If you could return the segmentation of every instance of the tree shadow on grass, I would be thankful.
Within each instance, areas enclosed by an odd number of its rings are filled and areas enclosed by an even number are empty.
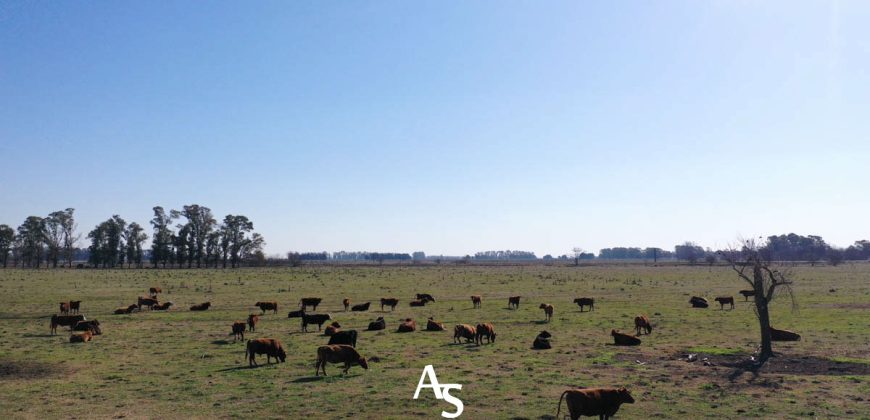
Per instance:
[[[537,325],[543,325],[548,324],[551,322],[544,320],[536,320],[531,322]]]
[[[219,340],[215,340],[211,342],[212,344],[217,345],[224,345],[233,344],[236,342],[223,339]]]
[[[323,376],[318,376],[310,377],[312,376],[308,376],[306,377],[301,377],[291,381],[291,383],[304,383],[321,381],[327,378]]]
[[[255,369],[263,365],[248,366],[250,365],[244,365],[240,366],[230,367],[226,368],[217,370],[216,372],[226,372],[242,370],[244,370]]]

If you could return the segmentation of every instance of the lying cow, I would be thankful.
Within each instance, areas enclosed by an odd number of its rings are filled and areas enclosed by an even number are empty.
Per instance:
[[[473,307],[475,308],[479,308],[481,307],[482,297],[478,295],[474,295],[470,297],[473,303]]]
[[[580,307],[580,311],[582,312],[584,311],[584,307],[588,306],[590,311],[594,310],[594,298],[580,297],[582,298],[575,298],[573,302],[579,306]]]
[[[632,346],[641,344],[641,340],[635,337],[631,336],[627,334],[621,333],[615,330],[612,330],[611,333],[614,339],[614,344],[620,346]]]
[[[720,303],[720,310],[723,310],[725,304],[730,304],[730,308],[734,310],[734,298],[732,297],[716,297],[714,300],[719,303]]]
[[[552,318],[554,311],[554,306],[550,304],[546,304],[542,303],[539,307],[539,308],[544,310],[545,316],[545,321],[550,322]]]
[[[69,340],[70,343],[81,343],[91,341],[94,335],[89,331],[79,333],[71,334]]]
[[[412,300],[414,301],[410,301],[410,306],[413,307],[424,307],[427,301],[423,300]]]
[[[290,311],[288,314],[288,318],[301,318],[304,314],[305,316],[305,310],[303,309],[295,311]]]
[[[275,357],[276,361],[285,362],[286,358],[286,352],[282,344],[279,340],[270,338],[259,338],[261,339],[250,340],[247,342],[246,355],[249,359],[249,366],[257,365],[255,358],[255,354],[263,354],[267,355],[267,363],[271,363],[271,358]]]
[[[416,299],[422,301],[433,302],[434,304],[435,300],[432,295],[428,294],[416,294]]]
[[[156,305],[152,307],[153,310],[162,311],[169,310],[171,306],[175,305],[171,302],[168,301],[161,304]]]
[[[395,298],[381,298],[380,300],[381,306],[381,310],[384,311],[384,307],[386,306],[390,306],[391,307],[391,311],[394,311],[396,306],[398,305],[399,300]]]
[[[50,329],[52,334],[56,334],[57,326],[68,326],[72,331],[72,327],[76,325],[78,322],[86,320],[85,316],[80,314],[74,315],[56,315],[52,315],[50,323]]]
[[[327,363],[344,363],[344,373],[347,374],[350,368],[354,365],[358,365],[367,370],[368,366],[366,359],[360,355],[354,347],[347,345],[328,345],[319,347],[317,351],[316,372],[315,372],[318,377],[321,370],[326,377],[325,367]]]
[[[321,331],[322,327],[322,324],[331,319],[331,316],[328,314],[303,314],[301,323],[303,332],[307,332],[307,326],[310,324],[314,324],[318,325],[318,331]]]
[[[583,416],[599,416],[600,419],[605,420],[615,415],[623,403],[631,404],[635,401],[629,392],[624,387],[619,389],[607,388],[573,389],[563,392],[558,405],[556,418],[560,418],[559,417],[563,397],[566,401],[571,420],[576,420]]]
[[[476,330],[475,341],[477,345],[483,345],[483,339],[486,338],[488,343],[494,343],[496,338],[496,334],[494,331],[494,327],[492,323],[482,323],[477,325]]]
[[[255,331],[256,327],[256,325],[260,320],[260,315],[253,314],[249,314],[249,316],[247,320],[248,331]]]
[[[329,336],[331,336],[339,332],[341,327],[339,323],[336,321],[337,322],[333,322],[329,325],[328,325],[324,331],[324,335]]]
[[[95,320],[87,320],[79,321],[73,326],[72,331],[89,331],[93,335],[102,335],[101,331],[100,324],[98,320],[94,319]]]
[[[773,341],[797,341],[801,340],[801,336],[794,332],[786,330],[781,330],[770,327],[771,339]]]
[[[459,324],[454,327],[454,343],[460,343],[462,339],[466,339],[465,343],[470,343],[476,340],[476,330],[474,326],[467,324]]]
[[[203,303],[191,306],[190,309],[192,311],[205,311],[209,309],[211,305],[211,303],[209,302],[205,302]]]
[[[368,311],[370,306],[371,302],[365,302],[367,303],[354,305],[351,307],[351,311]]]
[[[316,311],[317,306],[321,303],[322,299],[323,298],[302,298],[300,301],[300,305],[302,310],[304,310],[309,306],[311,306],[313,311]]]
[[[747,300],[748,302],[748,297],[754,297],[756,293],[755,292],[754,290],[740,290],[739,293],[740,294],[744,296],[746,302]]]
[[[121,307],[117,308],[114,312],[114,314],[129,314],[131,313],[138,308],[138,304],[131,304],[130,306],[126,307]]]
[[[551,349],[551,345],[550,340],[552,336],[548,331],[543,331],[537,335],[533,343],[533,348],[540,350],[547,349]]]
[[[333,345],[341,344],[348,345],[354,347],[356,346],[358,334],[356,330],[346,330],[344,331],[339,331],[330,337],[328,344]]]
[[[708,302],[705,298],[694,296],[690,299],[689,303],[692,305],[693,308],[706,308],[709,306]]]
[[[349,308],[351,301],[349,298],[344,298],[343,301],[344,311],[347,312]]]
[[[153,306],[158,305],[159,303],[157,299],[148,297],[138,297],[138,301],[137,305],[141,311],[142,306],[146,306],[150,309],[153,309]]]
[[[406,332],[411,332],[415,331],[417,326],[416,321],[411,318],[407,318],[406,320],[399,325],[397,332],[401,333]]]
[[[512,308],[517,309],[520,301],[521,296],[511,296],[513,297],[509,297],[509,301],[508,308]]]
[[[263,314],[268,310],[272,310],[274,314],[277,314],[278,306],[277,302],[273,301],[271,302],[260,301],[256,302],[254,306],[258,306],[261,310],[262,315]]]
[[[232,325],[232,334],[234,337],[234,341],[239,340],[244,341],[245,323],[240,321],[235,321]]]
[[[75,313],[75,314],[79,313],[81,301],[70,301],[69,304],[69,309],[70,313]]]
[[[428,317],[426,329],[428,331],[444,331],[445,329],[444,325],[445,324],[434,321],[433,317],[430,317],[429,319]]]
[[[382,317],[378,317],[376,321],[369,323],[368,328],[369,331],[382,330],[386,329],[386,324],[384,318]]]
[[[634,322],[635,322],[636,334],[638,336],[640,336],[642,331],[646,331],[647,335],[651,334],[652,329],[651,324],[649,318],[645,315],[641,314],[636,316]]]

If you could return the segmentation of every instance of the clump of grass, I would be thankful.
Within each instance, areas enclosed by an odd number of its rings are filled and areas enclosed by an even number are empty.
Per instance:
[[[744,354],[745,352],[741,350],[737,349],[727,348],[711,347],[707,346],[698,346],[687,349],[689,353],[700,353],[712,355],[720,355],[724,356],[729,355],[735,355]]]
[[[848,363],[861,364],[870,365],[870,360],[864,359],[845,357],[833,357],[829,360],[840,363]]]

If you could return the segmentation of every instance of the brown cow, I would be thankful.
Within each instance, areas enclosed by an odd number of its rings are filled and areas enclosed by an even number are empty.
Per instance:
[[[323,298],[302,298],[300,301],[300,305],[302,309],[302,310],[306,310],[308,305],[313,307],[312,311],[316,311],[317,306],[321,303],[322,299]]]
[[[344,373],[347,374],[350,368],[354,365],[358,365],[367,370],[368,366],[366,359],[359,354],[355,348],[349,345],[326,345],[318,348],[317,353],[316,369],[315,373],[318,377],[320,370],[326,377],[325,367],[327,363],[345,363]]]
[[[348,298],[344,298],[343,301],[344,311],[347,312],[350,306],[351,302],[352,301]]]
[[[770,327],[771,339],[773,341],[797,341],[801,340],[801,336],[794,332],[786,330],[781,330]]]
[[[152,298],[156,298],[157,296],[157,294],[162,293],[162,289],[159,287],[150,287],[149,292],[149,293]]]
[[[542,303],[539,307],[539,308],[544,310],[546,321],[549,322],[551,321],[554,311],[554,306],[550,304],[546,304]]]
[[[278,305],[276,301],[267,302],[263,301],[259,301],[253,306],[257,306],[261,309],[261,313],[264,314],[267,310],[271,310],[276,314],[278,309]]]
[[[595,310],[594,309],[594,298],[580,297],[582,298],[575,298],[573,302],[579,306],[580,307],[580,311],[583,312],[585,306],[589,306],[589,311]]]
[[[445,324],[434,321],[433,317],[430,317],[429,319],[428,317],[426,329],[428,331],[444,331],[445,329],[444,325]]]
[[[475,341],[477,345],[483,345],[483,339],[486,338],[488,343],[494,343],[496,338],[496,334],[494,331],[494,327],[492,323],[482,323],[477,325],[476,330]]]
[[[131,313],[138,308],[138,304],[132,304],[127,307],[121,307],[117,308],[114,312],[114,314],[129,314]]]
[[[94,335],[89,331],[79,333],[71,334],[69,339],[70,343],[81,343],[91,341]]]
[[[458,343],[461,342],[460,339],[464,338],[466,343],[470,343],[474,341],[476,337],[476,330],[474,326],[467,324],[459,324],[454,327],[454,343]]]
[[[511,308],[518,309],[518,307],[520,300],[521,296],[511,296],[513,297],[509,297],[509,302],[508,307]]]
[[[748,302],[748,297],[752,297],[755,296],[755,291],[753,290],[740,290],[739,293],[744,296],[746,302],[747,300]]]
[[[249,359],[249,366],[257,365],[255,358],[256,354],[267,354],[267,363],[271,363],[271,359],[272,357],[276,358],[276,361],[285,362],[286,358],[286,352],[284,349],[283,345],[279,340],[270,338],[259,338],[261,339],[250,340],[247,342],[246,355]]]
[[[79,313],[81,301],[70,301],[69,303],[69,307],[70,313]]]
[[[559,404],[557,407],[557,419],[560,414],[562,399],[566,400],[571,420],[576,420],[583,416],[599,416],[599,419],[604,420],[608,419],[614,415],[619,409],[621,404],[625,403],[630,404],[635,401],[627,389],[623,387],[618,389],[610,388],[598,388],[566,390],[560,398]]]
[[[142,296],[138,297],[138,302],[137,304],[140,311],[142,306],[147,306],[148,308],[153,310],[153,306],[158,305],[159,303],[157,299],[148,297],[140,297]]]
[[[235,321],[232,325],[232,334],[234,337],[234,341],[239,340],[244,341],[245,323],[240,321]]]
[[[427,301],[423,300],[412,300],[414,301],[410,301],[410,306],[413,307],[424,307]]]
[[[397,332],[401,333],[404,332],[411,332],[415,331],[417,326],[416,321],[411,318],[407,318],[406,320],[399,325]]]
[[[154,310],[163,311],[171,309],[169,308],[174,305],[173,302],[168,301],[163,303],[156,305],[151,308]]]
[[[84,315],[78,314],[76,315],[52,315],[50,323],[50,329],[52,334],[56,334],[57,326],[66,326],[70,328],[70,330],[80,321],[85,321],[86,319]]]
[[[730,304],[731,309],[734,309],[734,298],[732,297],[716,297],[714,300],[719,303],[720,303],[720,310],[723,310],[725,304]]]
[[[369,323],[368,328],[369,331],[381,330],[385,330],[386,325],[385,321],[383,317],[378,317],[377,320]]]
[[[650,321],[648,317],[643,314],[636,316],[634,320],[636,331],[636,335],[640,337],[642,330],[646,331],[647,335],[651,334],[652,329]]]
[[[249,316],[247,320],[248,330],[251,331],[255,331],[256,325],[260,320],[260,315],[253,314],[249,314]]]
[[[552,336],[550,333],[544,330],[536,337],[533,343],[533,348],[540,350],[547,349],[551,349],[551,345],[550,340]]]
[[[478,295],[477,295],[470,296],[474,306],[474,308],[479,308],[481,307],[482,297]]]
[[[92,320],[78,321],[72,328],[73,331],[89,331],[93,335],[102,335],[99,321],[95,319]]]
[[[641,340],[635,337],[619,332],[615,330],[612,330],[611,333],[614,339],[614,344],[620,346],[632,346],[641,344]]]
[[[60,314],[69,314],[70,310],[69,302],[60,302],[59,305],[59,310]]]
[[[208,302],[204,302],[204,303],[194,305],[190,307],[191,312],[192,311],[204,311],[209,309],[212,303]]]
[[[331,324],[325,328],[324,333],[324,335],[328,336],[332,336],[336,334],[336,333],[340,331],[341,325],[336,321]]]
[[[392,312],[395,308],[398,304],[399,300],[395,298],[381,298],[380,300],[381,304],[381,308],[382,312],[384,310],[384,306],[390,306]]]

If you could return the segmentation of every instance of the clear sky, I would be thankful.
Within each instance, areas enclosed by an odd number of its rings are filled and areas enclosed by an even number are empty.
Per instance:
[[[17,226],[27,217],[74,206],[83,233],[113,214],[146,225],[156,204],[175,209],[192,202],[208,206],[221,218],[228,213],[248,215],[267,240],[266,252],[366,250],[458,255],[484,250],[517,249],[560,255],[577,246],[589,250],[622,245],[671,247],[687,239],[709,247],[726,246],[738,238],[785,233],[816,234],[841,247],[870,237],[870,1],[493,1],[403,1],[337,2],[301,1],[249,2],[1,2],[0,16],[0,222]]]

